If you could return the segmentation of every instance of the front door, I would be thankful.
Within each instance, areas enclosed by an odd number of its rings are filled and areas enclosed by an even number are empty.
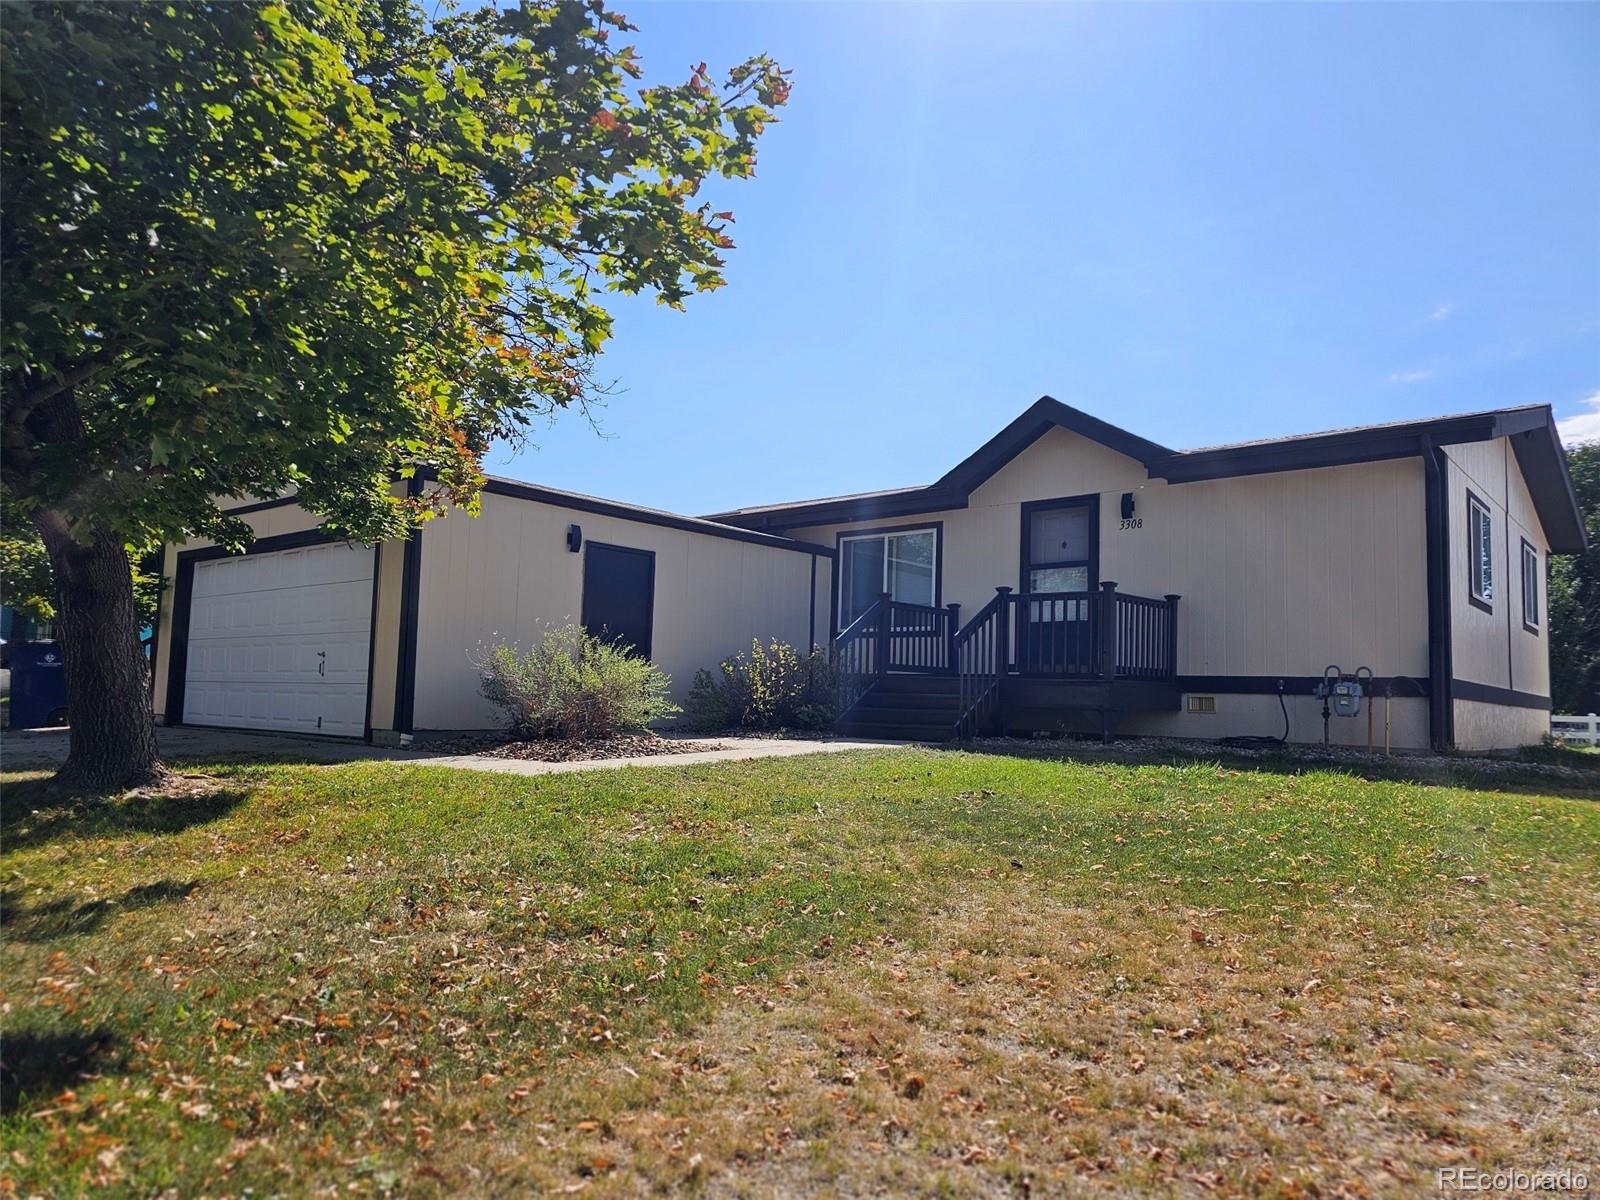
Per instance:
[[[1097,496],[1024,504],[1022,515],[1022,592],[1029,594],[1017,608],[1016,666],[1019,673],[1067,675],[1093,674],[1095,645],[1088,594],[1097,586]]]

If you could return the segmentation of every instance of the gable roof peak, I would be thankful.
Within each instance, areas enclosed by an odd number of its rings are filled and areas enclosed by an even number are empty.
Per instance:
[[[1094,441],[1150,468],[1172,457],[1173,451],[1044,394],[1000,431],[940,478],[933,486],[970,491],[992,476],[1050,429],[1059,427]]]

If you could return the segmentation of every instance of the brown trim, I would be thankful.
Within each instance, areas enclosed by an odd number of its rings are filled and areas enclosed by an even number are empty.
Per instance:
[[[232,508],[222,510],[223,514],[229,516],[239,516],[286,506],[298,503],[298,494],[268,500],[255,502]]]
[[[1020,538],[1018,592],[1025,593],[1030,590],[1028,578],[1032,568],[1030,528],[1031,517],[1037,512],[1082,506],[1088,510],[1089,524],[1089,556],[1087,562],[1089,569],[1089,591],[1099,587],[1100,531],[1099,494],[1082,494],[1073,496],[1023,502],[1020,506],[1019,534]]]
[[[377,634],[382,571],[382,544],[374,544],[372,572],[373,578],[371,605],[369,616],[369,649],[367,675],[368,679],[363,738],[370,743],[372,736],[372,713],[373,691],[372,683],[375,664]]]
[[[972,454],[938,480],[932,488],[951,490],[966,495],[992,477],[1051,429],[1059,427],[1106,447],[1144,466],[1150,474],[1159,476],[1164,464],[1176,457],[1175,452],[1047,396],[1042,397]]]
[[[1458,678],[1451,681],[1455,700],[1475,702],[1534,709],[1552,710],[1552,697],[1484,684]]]
[[[1178,675],[1173,683],[1180,693],[1277,695],[1281,683],[1284,695],[1303,696],[1313,695],[1315,687],[1324,682],[1324,676],[1308,676]],[[1393,698],[1425,698],[1432,694],[1428,679],[1422,677],[1391,676],[1372,678],[1372,694],[1381,697],[1391,688]]]
[[[197,563],[231,557],[246,557],[315,545],[338,543],[359,544],[326,532],[321,527],[257,539],[241,552],[215,545],[178,553],[175,566],[172,644],[169,654],[167,687],[164,723],[171,726],[182,725],[194,570]],[[369,627],[369,665],[366,705],[369,714],[371,706],[372,674],[370,666],[372,652],[371,641],[376,637],[376,622]],[[372,545],[374,579],[378,575],[377,547]]]
[[[1540,557],[1538,549],[1524,537],[1519,538],[1522,552],[1519,556],[1519,591],[1522,602],[1522,628],[1527,632],[1539,637],[1541,627],[1540,622],[1539,598],[1540,582]],[[1525,560],[1530,552],[1533,558],[1533,597],[1534,619],[1532,623],[1527,620],[1528,606],[1527,578],[1524,569]]]
[[[517,481],[491,477],[482,489],[488,494],[501,495],[556,507],[605,515],[643,524],[653,525],[791,551],[814,554],[831,554],[825,546],[701,519],[632,506],[595,497],[563,492]]]
[[[1587,546],[1582,517],[1550,406],[1541,405],[1276,439],[1208,449],[1172,452],[1045,397],[932,486],[713,513],[708,519],[755,529],[773,530],[964,508],[971,490],[1002,468],[1054,424],[1067,428],[1144,464],[1150,477],[1181,483],[1417,457],[1439,446],[1509,438],[1553,552],[1580,553]]]
[[[815,649],[816,644],[815,637],[816,603],[815,593],[817,566],[817,556],[813,554],[810,558],[810,567],[808,601],[808,643],[806,649],[808,655]]]
[[[1451,598],[1449,522],[1449,457],[1425,436],[1422,441],[1424,472],[1425,532],[1429,682],[1429,712],[1430,746],[1436,751],[1445,751],[1453,745],[1454,710],[1450,689],[1453,672],[1453,638],[1454,616]]]
[[[649,561],[649,584],[647,602],[649,616],[646,645],[642,647],[633,647],[645,660],[651,660],[653,655],[654,631],[654,609],[657,553],[653,550],[610,543],[589,541],[584,544],[580,581],[580,625],[589,633],[589,586],[588,567],[593,550],[642,556]]]
[[[1492,542],[1493,508],[1469,487],[1464,489],[1467,499],[1466,505],[1468,524],[1466,548],[1468,557],[1469,573],[1467,583],[1467,600],[1473,606],[1487,613],[1493,613],[1493,595],[1486,599],[1477,594],[1481,582],[1481,560],[1473,561],[1474,542],[1477,535],[1477,523],[1474,519],[1473,505],[1477,505],[1488,518],[1490,529],[1490,540],[1491,590],[1494,586],[1493,575],[1493,547]]]
[[[392,719],[394,732],[405,735],[413,732],[420,611],[420,587],[423,526],[414,527],[405,543],[402,558],[401,603],[399,624],[394,709]],[[407,481],[407,495],[412,498],[420,496],[423,484],[422,477],[415,475]]]
[[[890,526],[882,526],[836,531],[833,555],[832,603],[830,641],[840,633],[839,614],[842,607],[842,541],[874,536],[931,530],[935,535],[934,592],[933,607],[942,607],[942,578],[944,566],[944,524],[941,520]]]

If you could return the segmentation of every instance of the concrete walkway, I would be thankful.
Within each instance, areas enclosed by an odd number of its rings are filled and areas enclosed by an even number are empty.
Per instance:
[[[440,754],[423,745],[406,749],[369,746],[361,742],[185,726],[158,730],[162,756],[173,762],[238,762],[271,761],[323,764],[365,760],[380,760],[521,775],[541,775],[636,766],[666,767],[878,748],[906,743],[853,739],[787,739],[741,736],[680,739],[686,743],[706,747],[691,752],[566,762],[546,762],[465,754]],[[0,738],[0,770],[54,770],[65,758],[69,741],[64,728],[5,732]]]

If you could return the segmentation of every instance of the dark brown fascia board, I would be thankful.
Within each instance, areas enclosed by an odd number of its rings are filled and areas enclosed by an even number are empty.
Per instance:
[[[832,558],[834,553],[831,548],[749,528],[638,507],[585,495],[565,492],[498,477],[489,477],[484,487],[484,492],[585,512],[749,543]]]
[[[1558,430],[1551,413],[1542,427],[1509,432],[1508,437],[1552,552],[1563,554],[1581,554],[1587,549],[1586,527]]]
[[[768,511],[720,514],[713,519],[753,530],[770,530],[845,523],[966,508],[968,504],[967,494],[931,487],[910,491],[900,491],[884,496],[863,495],[845,499],[801,503]]]
[[[1508,437],[1554,553],[1581,553],[1586,544],[1583,520],[1551,409],[1544,405],[1396,425],[1177,454],[1151,472],[1173,484],[1254,474],[1318,468],[1411,457],[1422,454],[1425,439],[1441,447]]]
[[[970,491],[1057,423],[1142,462],[1151,477],[1177,484],[1246,475],[1345,465],[1420,456],[1425,437],[1437,445],[1462,444],[1504,436],[1510,439],[1554,553],[1578,553],[1586,544],[1582,519],[1550,407],[1536,406],[1195,451],[1173,452],[1044,397],[956,468],[928,488],[780,506],[755,512],[718,514],[718,520],[752,529],[773,530],[911,515],[966,507]]]
[[[1498,435],[1496,414],[1479,415],[1373,429],[1361,429],[1175,454],[1155,472],[1175,484],[1245,475],[1327,467],[1415,456],[1421,454],[1421,437],[1428,436],[1441,445],[1487,440]]]
[[[1061,427],[1097,442],[1150,468],[1174,455],[1173,451],[1056,400],[1046,394],[998,433],[933,484],[932,488],[966,494],[991,477],[1051,428]]]
[[[545,504],[739,541],[832,558],[832,548],[761,531],[755,526],[747,527],[644,508],[575,493],[570,493],[491,475],[487,479],[483,491]],[[222,511],[227,515],[235,516],[296,503],[299,496],[289,495]],[[431,482],[435,474],[427,469],[416,472],[414,479]]]

